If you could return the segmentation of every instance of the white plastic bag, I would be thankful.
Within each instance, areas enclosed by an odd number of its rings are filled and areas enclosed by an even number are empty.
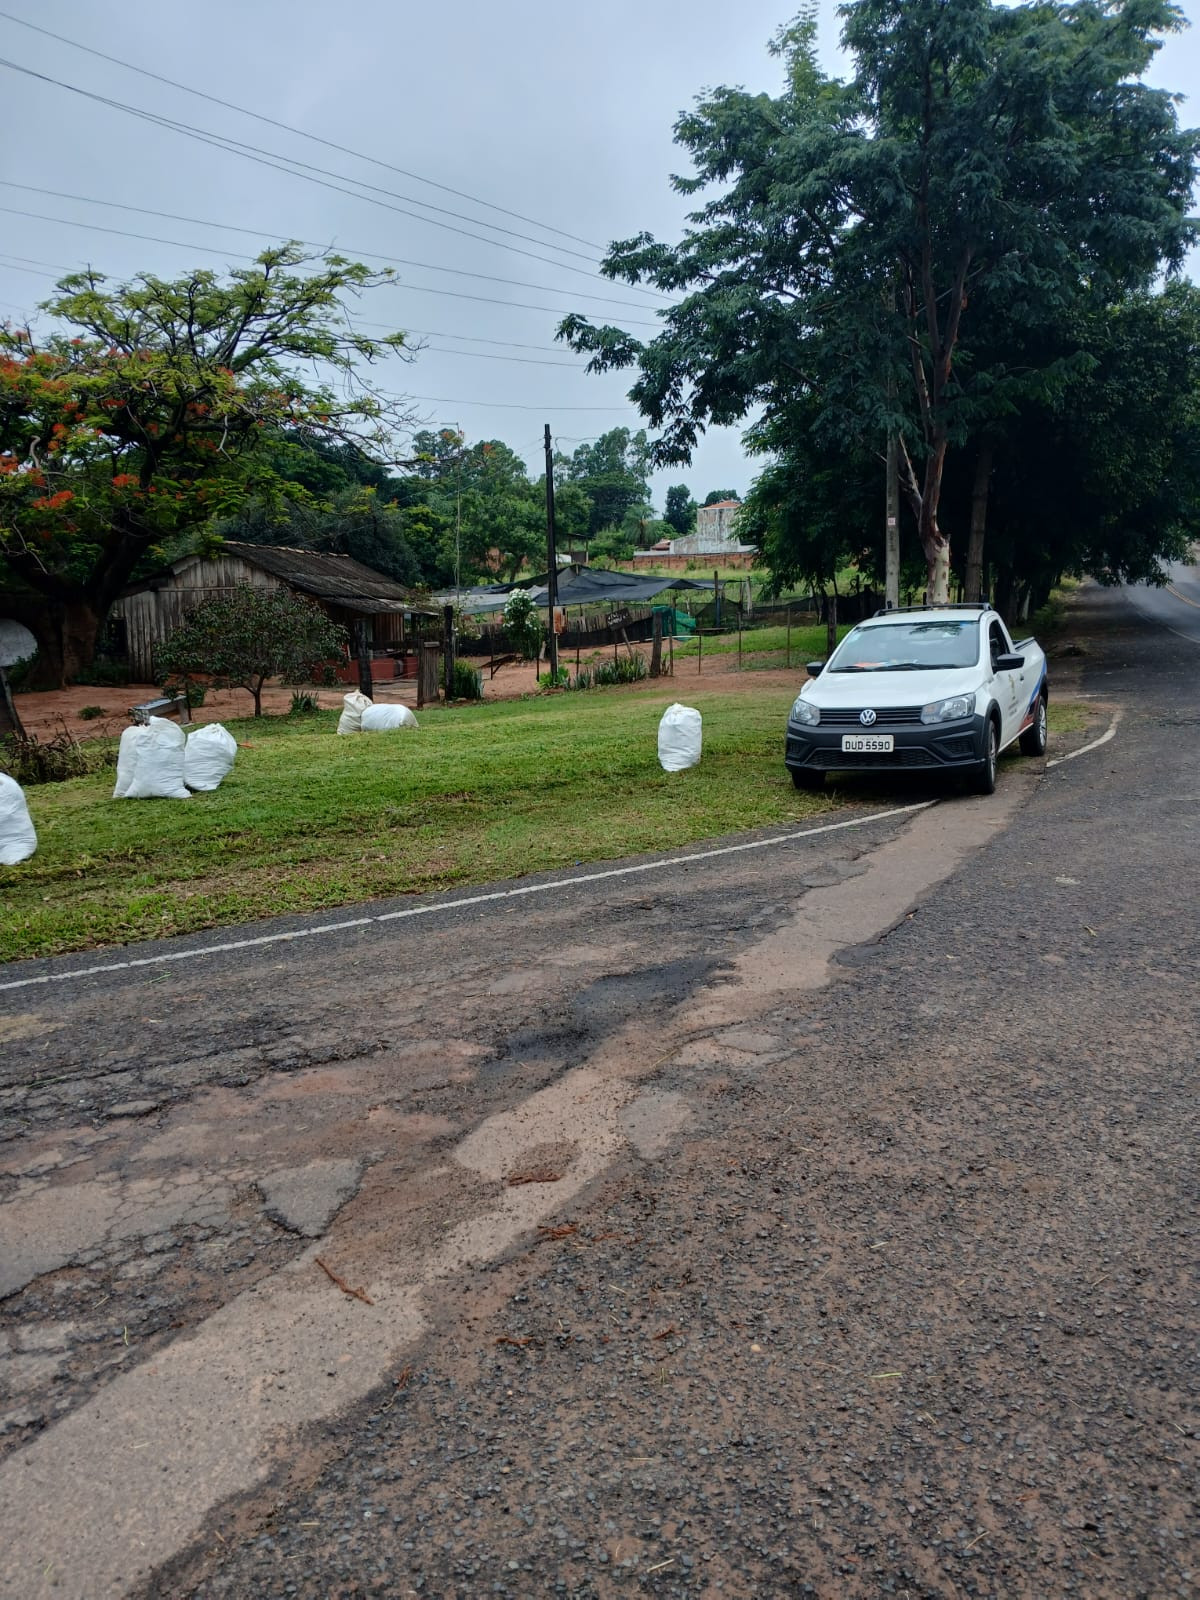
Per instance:
[[[181,727],[164,718],[151,717],[146,729],[131,731],[144,733],[145,737],[130,741],[130,753],[133,758],[133,770],[128,786],[123,793],[125,798],[189,798],[190,794],[184,782],[184,764],[186,735]]]
[[[360,732],[363,713],[372,705],[372,701],[358,690],[344,695],[344,709],[336,729],[337,735],[347,735]]]
[[[9,775],[0,773],[0,865],[15,865],[33,855],[37,847],[37,836],[21,786]]]
[[[668,708],[661,718],[658,734],[658,753],[661,766],[668,772],[682,771],[695,765],[700,761],[702,744],[702,719],[699,710],[675,703]]]
[[[116,779],[112,798],[122,798],[126,796],[132,782],[137,763],[139,746],[150,738],[150,729],[146,724],[129,726],[122,733],[119,744]]]
[[[238,747],[235,738],[219,723],[209,723],[192,730],[187,736],[184,754],[184,782],[190,790],[209,791],[217,789],[233,767]]]
[[[418,724],[414,714],[408,707],[401,705],[385,705],[373,704],[361,713],[361,732],[388,731],[403,728],[417,728]]]

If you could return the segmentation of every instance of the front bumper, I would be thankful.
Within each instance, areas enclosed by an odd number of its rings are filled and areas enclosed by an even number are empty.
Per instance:
[[[873,729],[854,729],[843,724],[811,727],[788,721],[784,762],[790,771],[881,773],[917,770],[967,770],[978,767],[985,757],[986,716],[974,715],[951,722],[936,724],[890,724]],[[895,745],[891,753],[844,752],[841,747],[843,735],[855,732],[892,734]]]

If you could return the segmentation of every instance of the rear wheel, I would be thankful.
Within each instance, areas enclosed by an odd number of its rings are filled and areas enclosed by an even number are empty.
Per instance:
[[[825,776],[823,772],[812,769],[790,768],[793,785],[797,790],[810,792],[819,791],[824,788]]]
[[[1047,748],[1048,736],[1047,722],[1048,710],[1045,694],[1039,696],[1034,715],[1034,720],[1030,727],[1020,735],[1019,743],[1022,754],[1035,757],[1044,755]]]
[[[995,718],[989,717],[986,724],[984,735],[984,759],[974,775],[973,787],[976,792],[983,795],[989,795],[995,792],[998,756],[998,732]]]

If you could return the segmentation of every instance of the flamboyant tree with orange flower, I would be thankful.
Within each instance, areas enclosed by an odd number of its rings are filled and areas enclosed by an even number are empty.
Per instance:
[[[403,334],[368,339],[351,326],[346,302],[390,276],[336,256],[311,257],[295,244],[264,251],[252,266],[221,275],[201,270],[170,282],[148,274],[114,288],[93,271],[66,277],[44,307],[55,327],[44,340],[10,324],[0,327],[0,610],[25,622],[38,638],[40,680],[60,685],[90,664],[106,614],[125,586],[172,536],[204,526],[270,485],[261,442],[281,436],[353,442],[384,460],[393,460],[395,435],[413,421],[406,402],[386,395],[367,381],[364,370],[386,353],[404,350]]]

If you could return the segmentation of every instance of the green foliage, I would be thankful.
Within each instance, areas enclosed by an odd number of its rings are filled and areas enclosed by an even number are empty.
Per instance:
[[[419,432],[414,436],[414,478],[423,488],[429,508],[436,515],[441,529],[443,560],[452,577],[495,576],[495,565],[512,578],[528,560],[545,559],[545,502],[528,477],[523,461],[500,440],[481,441],[470,446],[459,430],[445,429]]]
[[[77,686],[120,687],[129,683],[129,669],[125,663],[96,657],[90,664],[76,673],[73,680]]]
[[[36,654],[22,658],[5,669],[10,689],[13,693],[31,691],[37,687],[37,658]]]
[[[295,682],[309,679],[314,666],[344,651],[346,632],[313,603],[284,588],[269,590],[243,584],[231,592],[205,599],[158,651],[158,666],[165,675],[188,679],[200,676],[245,690],[253,696],[256,717],[261,715],[261,690],[267,678],[278,676]]]
[[[566,667],[561,666],[538,676],[537,680],[540,688],[547,691],[568,688],[570,684],[570,672]]]
[[[275,477],[263,448],[265,439],[313,437],[390,452],[393,431],[408,421],[406,409],[358,381],[357,368],[404,343],[399,333],[376,341],[349,330],[343,300],[389,277],[333,255],[314,262],[295,244],[264,251],[254,264],[220,276],[202,269],[170,282],[148,273],[115,288],[91,270],[65,278],[46,307],[58,328],[40,345],[27,329],[0,326],[0,581],[24,594],[47,671],[60,681],[88,664],[108,608],[134,573],[185,534],[237,509]],[[301,373],[315,368],[331,377],[316,385]]]
[[[545,629],[534,600],[529,591],[517,589],[511,593],[504,608],[504,626],[514,646],[526,660],[535,660],[540,655]]]
[[[288,716],[309,717],[317,715],[320,709],[319,703],[316,696],[310,692],[302,691],[294,691],[291,697]]]
[[[650,452],[655,465],[687,462],[702,430],[760,414],[751,443],[782,450],[790,421],[800,418],[832,460],[850,448],[880,453],[889,428],[902,440],[902,490],[920,538],[934,595],[946,593],[949,547],[938,516],[947,462],[970,439],[1008,414],[1040,382],[1049,390],[1078,367],[1056,344],[1042,356],[1038,339],[1083,305],[1106,306],[1180,264],[1197,231],[1187,215],[1200,135],[1179,129],[1173,97],[1140,81],[1162,34],[1180,26],[1181,14],[1168,0],[1092,0],[1007,6],[972,0],[856,0],[842,10],[853,77],[837,83],[818,67],[811,14],[783,32],[777,42],[786,84],[775,98],[724,87],[709,92],[675,126],[694,167],[675,187],[699,198],[682,242],[670,246],[643,234],[611,246],[603,267],[608,276],[673,294],[662,333],[648,343],[573,315],[559,332],[597,371],[637,368],[631,396],[660,435]],[[1024,330],[1019,359],[1008,357],[994,330]]]
[[[741,499],[736,490],[730,489],[717,489],[708,492],[703,502],[703,506],[707,507],[716,504],[732,500]]]
[[[647,679],[649,674],[649,667],[643,655],[636,651],[613,659],[602,658],[594,663],[592,669],[592,687],[602,687],[635,683]]]
[[[664,520],[676,535],[682,536],[691,532],[695,528],[696,506],[685,483],[668,487],[665,503]]]
[[[481,671],[470,666],[466,661],[455,658],[451,698],[458,700],[478,701],[483,699],[483,683]]]
[[[78,712],[78,716],[80,720],[89,721],[95,720],[104,716],[105,712],[103,707],[98,705],[87,705],[80,708]]]
[[[644,430],[633,433],[626,427],[611,430],[592,442],[579,445],[566,466],[568,482],[578,486],[586,495],[590,503],[588,533],[593,538],[603,529],[621,525],[628,510],[646,504],[649,499],[648,474],[651,448]]]
[[[602,529],[590,544],[590,558],[593,563],[605,564],[629,560],[633,555],[635,547],[633,538],[623,529],[607,527]]]
[[[10,734],[0,739],[0,768],[24,787],[60,782],[86,776],[116,763],[115,751],[93,742],[85,746],[79,743],[64,725],[59,733],[43,741],[33,734]]]

